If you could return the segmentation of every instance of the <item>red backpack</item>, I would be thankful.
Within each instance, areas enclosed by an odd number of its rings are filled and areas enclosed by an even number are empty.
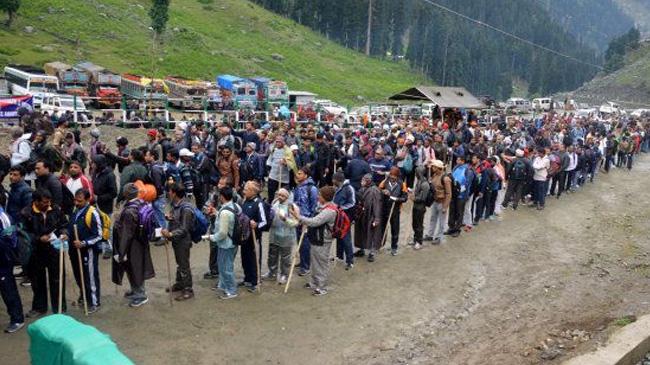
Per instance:
[[[348,216],[344,210],[333,204],[328,204],[323,208],[336,211],[337,215],[333,226],[331,232],[332,238],[342,239],[349,233],[351,226],[351,222]]]

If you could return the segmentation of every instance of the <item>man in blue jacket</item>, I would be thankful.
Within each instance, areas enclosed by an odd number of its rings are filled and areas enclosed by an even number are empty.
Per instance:
[[[318,203],[318,190],[314,182],[310,176],[310,169],[307,167],[302,167],[296,174],[296,181],[298,185],[294,192],[294,202],[299,208],[301,216],[309,218],[314,217]],[[304,276],[310,274],[310,241],[313,237],[315,233],[313,229],[309,229],[303,240],[300,250],[300,266],[299,275]],[[302,231],[302,226],[296,230],[299,238]]]
[[[31,205],[32,199],[32,191],[28,184],[24,180],[25,170],[20,166],[14,166],[9,169],[10,189],[8,197],[6,212],[15,224],[20,223],[20,211],[26,207]]]
[[[346,181],[344,174],[340,172],[338,172],[333,175],[333,182],[336,187],[336,189],[333,201],[337,206],[345,211],[349,218],[353,217],[352,213],[356,203],[356,194],[348,179]],[[343,261],[345,253],[346,270],[350,270],[353,266],[353,252],[351,236],[351,229],[344,238],[337,240],[337,258]]]

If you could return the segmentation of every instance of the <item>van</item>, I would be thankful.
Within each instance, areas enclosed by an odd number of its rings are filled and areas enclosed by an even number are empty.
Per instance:
[[[532,105],[535,110],[538,111],[549,111],[553,109],[553,100],[550,98],[535,98],[537,99],[533,99]]]
[[[531,106],[531,105],[530,101],[522,98],[511,98],[507,100],[506,105],[506,109],[512,110],[513,111],[517,113],[526,113],[530,112]]]

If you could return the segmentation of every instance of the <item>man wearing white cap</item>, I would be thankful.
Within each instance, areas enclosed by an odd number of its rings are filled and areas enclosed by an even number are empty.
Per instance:
[[[190,198],[193,197],[194,193],[195,183],[199,175],[199,174],[195,172],[192,163],[192,159],[194,156],[193,152],[186,148],[182,148],[179,152],[180,162],[179,172],[181,180],[185,188],[186,196]]]
[[[505,197],[503,203],[503,207],[506,208],[512,199],[513,209],[516,210],[518,205],[521,200],[524,189],[533,175],[533,170],[531,161],[524,157],[524,151],[518,148],[515,153],[517,157],[507,166],[506,174],[508,181],[508,185]]]
[[[428,231],[423,241],[432,241],[433,245],[441,243],[445,229],[445,224],[452,197],[452,182],[450,177],[444,173],[445,167],[444,163],[440,160],[434,160],[431,164],[431,183],[434,190],[434,202],[431,208],[430,223]]]

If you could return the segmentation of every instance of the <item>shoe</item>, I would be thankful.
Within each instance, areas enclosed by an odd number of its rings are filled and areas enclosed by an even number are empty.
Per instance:
[[[286,284],[287,280],[287,276],[285,275],[281,275],[278,280],[279,281],[277,281],[279,285],[283,285]]]
[[[255,285],[248,287],[247,290],[252,293],[254,293],[258,292],[258,287]]]
[[[435,245],[439,245],[441,243],[441,239],[439,238],[435,238],[434,240],[433,238],[432,244]]]
[[[445,235],[453,235],[454,233],[453,231],[449,230],[446,231],[442,234]]]
[[[328,294],[328,291],[325,289],[315,289],[312,293],[313,296],[322,296]]]
[[[4,330],[5,333],[14,333],[24,327],[24,322],[22,323],[10,323]]]
[[[424,236],[423,239],[423,241],[427,242],[429,241],[433,241],[433,237],[431,236]]]
[[[237,293],[236,293],[225,293],[219,297],[220,299],[225,300],[233,299],[239,296],[238,295]]]
[[[203,277],[206,280],[217,279],[218,277],[218,273],[208,272],[204,274]]]
[[[166,241],[160,240],[153,243],[153,245],[158,247],[163,246],[166,244]]]
[[[99,306],[91,306],[89,307],[88,308],[88,314],[92,314],[98,311],[99,310]]]
[[[128,299],[132,299],[131,298],[135,293],[132,292],[132,291],[128,291],[124,293],[124,298]]]
[[[191,299],[194,297],[194,293],[192,289],[186,289],[182,291],[183,292],[174,299],[177,301],[184,301],[190,299]]]
[[[314,289],[314,288],[311,283],[307,282],[309,283],[305,283],[303,287],[306,289]]]
[[[407,243],[409,246],[413,246],[416,245],[416,242],[414,241],[410,241]]]
[[[171,290],[169,287],[165,289],[165,292],[169,293],[170,291],[173,292],[179,292],[183,290],[183,288],[177,284],[173,284],[171,288]]]
[[[391,256],[397,256],[398,254],[398,250],[396,249],[391,249]]]
[[[544,206],[541,206],[541,205],[537,207],[537,210],[542,211],[540,210],[544,210]]]
[[[478,226],[479,224],[479,220],[474,220],[473,223],[474,226]]]
[[[27,319],[28,318],[34,319],[44,315],[48,312],[47,311],[39,312],[41,311],[31,310],[26,314]]]
[[[146,297],[143,298],[133,299],[129,304],[130,307],[135,308],[139,307],[147,303],[148,302],[148,298]]]
[[[112,250],[107,250],[103,252],[102,258],[105,260],[109,260],[113,256],[112,254]]]
[[[459,237],[461,233],[462,232],[458,231],[451,234],[451,236],[455,238]]]
[[[25,287],[31,287],[31,280],[28,278],[24,278],[20,284],[20,286]]]
[[[277,276],[275,273],[267,272],[261,276],[261,279],[264,281],[268,281],[275,280]]]
[[[354,264],[350,263],[348,264],[346,264],[345,270],[347,271],[351,270],[354,266]]]
[[[363,250],[359,250],[352,255],[355,257],[364,257],[365,255],[365,251]]]
[[[367,261],[370,262],[374,262],[375,260],[375,256],[374,254],[370,254],[368,257]]]
[[[423,246],[419,243],[415,243],[414,248],[416,250],[420,250],[422,247]]]
[[[297,274],[300,276],[305,276],[310,274],[312,272],[309,270],[300,269],[299,273]]]
[[[238,287],[248,287],[252,286],[252,284],[248,282],[244,281],[242,281],[237,284]]]

